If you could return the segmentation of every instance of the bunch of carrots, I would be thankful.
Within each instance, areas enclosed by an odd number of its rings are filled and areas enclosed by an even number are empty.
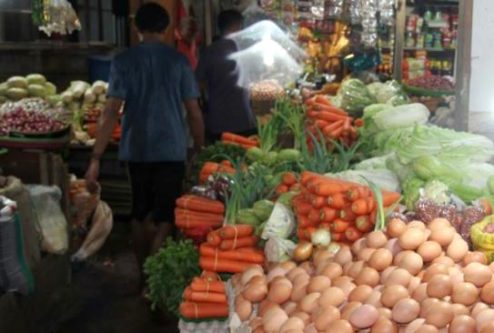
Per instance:
[[[250,266],[254,264],[264,264],[264,253],[256,247],[258,239],[254,234],[254,227],[250,225],[228,225],[210,232],[207,237],[207,242],[200,245],[200,267],[204,270],[222,273],[241,273]]]
[[[353,118],[346,112],[343,109],[333,106],[327,98],[321,95],[317,95],[305,101],[308,123],[308,131],[317,137],[321,133],[328,141],[332,140],[339,141],[347,146],[351,146],[357,139],[357,128],[363,125],[362,119],[353,120]]]
[[[258,147],[259,143],[258,140],[249,138],[229,132],[224,132],[221,137],[221,141],[226,144],[230,144],[239,146],[248,149],[255,147]]]
[[[190,284],[185,290],[183,296],[183,300],[180,306],[180,313],[182,317],[189,320],[206,319],[216,319],[228,317],[229,311],[228,302],[226,294],[225,284],[216,273],[206,271],[199,277],[195,277]]]
[[[298,180],[296,174],[292,172],[285,172],[282,177],[281,182],[276,188],[275,190],[276,194],[280,195],[287,192],[291,191],[295,191],[299,189],[300,185]]]
[[[185,235],[194,230],[201,229],[213,230],[219,227],[223,224],[225,208],[222,202],[205,198],[200,196],[188,194],[181,197],[176,200],[175,217],[175,223],[177,227],[183,231]]]
[[[212,162],[205,162],[200,172],[199,179],[200,183],[202,184],[206,182],[209,177],[210,176],[215,173],[222,173],[235,174],[236,171],[231,162],[227,160],[225,160],[220,163]]]
[[[309,172],[304,172],[301,176],[301,193],[293,199],[293,205],[298,221],[298,229],[297,234],[300,240],[310,240],[313,232],[318,228],[327,228],[331,233],[332,240],[339,242],[353,242],[362,237],[363,234],[372,231],[374,227],[378,207],[372,191],[369,187],[358,184],[323,176]],[[400,194],[395,192],[382,191],[383,207],[388,209],[400,200]]]

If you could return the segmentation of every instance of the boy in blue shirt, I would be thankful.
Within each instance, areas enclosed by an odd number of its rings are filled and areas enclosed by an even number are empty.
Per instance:
[[[112,132],[118,120],[119,112],[123,106],[122,133],[119,150],[119,159],[127,163],[132,191],[133,239],[138,262],[141,268],[146,257],[155,252],[161,247],[165,238],[172,235],[174,224],[174,213],[175,201],[181,193],[187,155],[187,133],[182,111],[182,104],[186,107],[189,126],[194,142],[194,147],[197,151],[204,143],[204,125],[201,111],[198,104],[199,91],[192,71],[185,57],[165,44],[165,32],[169,22],[169,16],[166,10],[156,3],[146,3],[137,10],[135,21],[141,43],[115,56],[111,66],[109,84],[108,99],[99,122],[99,128],[89,167],[86,174],[87,186],[94,186],[99,174],[100,159],[111,137]]]

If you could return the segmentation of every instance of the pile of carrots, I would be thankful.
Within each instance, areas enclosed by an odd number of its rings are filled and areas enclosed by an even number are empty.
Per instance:
[[[362,185],[319,175],[309,172],[304,172],[301,176],[301,193],[294,198],[292,203],[298,220],[298,228],[297,235],[300,240],[310,240],[313,232],[318,228],[327,228],[331,233],[332,240],[339,242],[353,242],[362,237],[362,235],[373,230],[375,223],[377,211],[377,203],[370,188]],[[395,192],[382,191],[383,205],[386,210],[400,200],[400,194]]]
[[[180,306],[180,313],[182,317],[189,320],[206,319],[216,319],[228,317],[229,311],[227,296],[224,282],[219,277],[216,273],[210,272],[205,272],[199,277],[195,277],[189,286],[185,290],[183,296],[183,300]]]
[[[229,225],[210,232],[207,237],[207,242],[200,245],[200,266],[203,270],[221,273],[241,273],[250,266],[254,264],[263,264],[265,259],[263,251],[256,248],[258,240],[254,233],[254,227],[250,225]]]
[[[221,141],[226,144],[230,144],[235,145],[248,149],[255,147],[258,147],[259,143],[258,140],[253,139],[249,138],[229,132],[224,132],[221,137]]]
[[[205,183],[209,177],[210,176],[215,173],[222,173],[235,174],[236,171],[231,162],[227,160],[225,160],[220,163],[212,162],[205,162],[200,172],[199,179],[201,184]]]
[[[300,189],[300,185],[298,180],[296,174],[292,172],[285,172],[282,177],[281,182],[276,188],[275,190],[276,194],[280,195],[287,192],[292,191],[296,191]]]
[[[205,229],[212,230],[219,227],[223,224],[225,208],[222,202],[205,198],[200,196],[188,194],[189,195],[184,195],[176,200],[175,217],[175,225],[187,235],[188,232],[195,229]]]
[[[311,98],[310,98],[305,101],[306,107],[308,130],[317,138],[320,132],[328,141],[333,140],[338,141],[347,146],[351,146],[357,139],[357,128],[363,125],[362,119],[353,120],[353,118],[346,112],[343,109],[333,106],[327,98],[321,95],[317,95]]]

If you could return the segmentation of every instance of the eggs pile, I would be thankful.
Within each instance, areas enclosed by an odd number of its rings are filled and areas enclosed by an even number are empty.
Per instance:
[[[427,225],[417,220],[407,224],[397,218],[389,222],[386,232],[376,231],[357,241],[350,247],[343,245],[336,254],[323,250],[317,251],[310,261],[298,263],[288,261],[270,268],[266,275],[261,267],[253,267],[231,279],[236,291],[235,310],[241,321],[249,325],[253,333],[315,333],[322,332],[421,333],[448,332],[453,333],[494,332],[494,265],[488,266],[485,254],[478,252],[470,252],[466,243],[446,219],[436,219]]]

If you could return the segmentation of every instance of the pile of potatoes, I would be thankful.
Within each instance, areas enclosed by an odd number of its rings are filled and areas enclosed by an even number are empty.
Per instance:
[[[336,254],[326,250],[316,251],[310,260],[297,263],[290,261],[270,267],[266,275],[261,266],[253,266],[244,272],[233,277],[232,282],[236,291],[235,302],[235,312],[244,323],[248,324],[254,333],[309,333],[328,332],[342,333],[353,332],[392,333],[396,332],[413,333],[432,333],[436,332],[465,333],[474,332],[489,333],[494,332],[494,284],[493,275],[494,265],[488,265],[484,253],[469,251],[468,245],[446,219],[436,219],[427,225],[417,220],[407,224],[399,219],[393,219],[389,223],[386,231],[373,231],[350,246],[342,245]]]

